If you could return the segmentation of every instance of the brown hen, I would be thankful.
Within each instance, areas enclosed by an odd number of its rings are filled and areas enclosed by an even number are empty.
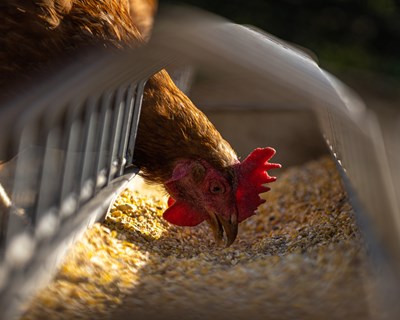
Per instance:
[[[174,85],[167,72],[163,70],[149,79],[145,89],[134,155],[135,164],[139,166],[143,175],[148,181],[163,184],[171,196],[170,207],[164,214],[165,219],[177,225],[193,226],[205,220],[209,222],[218,241],[222,240],[226,232],[226,242],[229,246],[236,238],[239,223],[253,214],[259,204],[263,202],[258,194],[270,190],[262,185],[276,179],[267,175],[266,170],[280,166],[268,162],[275,152],[272,148],[257,149],[241,164],[230,145],[225,141],[203,113]],[[14,89],[18,83],[30,80],[32,75],[38,71],[44,72],[58,61],[73,59],[74,54],[93,46],[117,48],[141,45],[149,37],[156,6],[155,1],[147,0],[4,0],[1,5],[0,22],[0,88],[9,94],[19,94]]]

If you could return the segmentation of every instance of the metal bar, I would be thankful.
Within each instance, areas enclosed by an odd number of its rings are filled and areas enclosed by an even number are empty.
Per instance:
[[[36,208],[36,219],[40,221],[45,212],[53,208],[58,208],[60,199],[60,193],[62,180],[62,176],[61,174],[63,166],[63,160],[66,152],[60,148],[62,136],[62,131],[58,126],[49,130],[45,146],[44,157],[41,173],[39,190],[38,195],[38,202]]]
[[[81,204],[85,203],[94,193],[95,187],[95,179],[96,177],[92,169],[95,162],[95,158],[96,154],[94,147],[95,141],[96,128],[98,119],[97,118],[98,116],[96,111],[97,97],[91,97],[86,101],[85,112],[85,117],[84,122],[85,124],[83,136],[84,141],[82,165],[79,179],[80,179],[79,185],[80,191],[79,198]]]
[[[124,87],[118,89],[115,98],[113,109],[112,133],[111,137],[110,146],[110,156],[108,160],[108,169],[109,167],[108,176],[108,182],[110,182],[116,175],[119,170],[118,169],[122,164],[122,158],[118,158],[118,153],[121,136],[122,135],[121,131],[123,123],[123,119],[125,106],[124,91]]]
[[[122,175],[124,171],[125,165],[127,164],[126,153],[128,147],[129,139],[129,133],[131,129],[132,125],[134,108],[134,96],[136,84],[130,84],[126,92],[125,101],[125,110],[121,132],[122,135],[119,147],[118,153],[121,158],[120,165],[118,169],[118,176]]]
[[[107,184],[107,180],[108,172],[106,168],[110,150],[109,149],[111,119],[112,115],[111,104],[114,95],[109,92],[105,92],[102,96],[101,106],[101,110],[99,123],[100,127],[100,133],[99,131],[101,137],[99,143],[99,155],[96,167],[97,178],[96,179],[96,189],[97,191],[103,187]]]
[[[82,143],[81,139],[83,127],[82,119],[76,115],[80,107],[77,105],[72,105],[68,111],[67,116],[67,122],[66,133],[68,142],[67,142],[65,158],[65,165],[63,173],[61,196],[61,215],[64,217],[68,217],[74,213],[79,207],[79,186],[77,182],[77,172],[79,169],[80,154],[82,149]]]
[[[129,135],[129,141],[128,143],[126,159],[127,159],[127,166],[131,165],[133,164],[134,154],[134,149],[137,135],[137,131],[139,123],[140,114],[143,98],[143,94],[146,82],[147,81],[142,81],[138,83],[136,90],[134,107],[132,123],[131,129]]]

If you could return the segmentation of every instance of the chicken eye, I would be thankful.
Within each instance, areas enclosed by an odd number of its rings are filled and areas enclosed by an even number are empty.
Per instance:
[[[225,188],[224,185],[221,184],[217,182],[213,182],[215,183],[211,183],[210,188],[210,192],[213,194],[221,194],[225,192]]]

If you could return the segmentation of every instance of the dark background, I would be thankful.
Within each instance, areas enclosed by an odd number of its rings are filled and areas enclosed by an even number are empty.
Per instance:
[[[250,24],[258,27],[280,38],[309,49],[317,56],[320,66],[337,76],[360,92],[389,101],[397,100],[400,81],[400,1],[390,0],[249,0],[184,0],[180,1],[160,0],[160,4],[183,4],[198,7],[217,14],[240,24]]]

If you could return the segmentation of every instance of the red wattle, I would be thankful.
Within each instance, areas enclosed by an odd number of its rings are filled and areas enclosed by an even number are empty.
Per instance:
[[[167,203],[168,207],[170,207],[176,202],[175,199],[174,199],[171,197],[170,196]]]
[[[180,226],[195,226],[199,224],[205,220],[208,217],[202,213],[198,211],[189,204],[183,201],[177,201],[165,211],[163,215],[164,219],[173,224]]]

